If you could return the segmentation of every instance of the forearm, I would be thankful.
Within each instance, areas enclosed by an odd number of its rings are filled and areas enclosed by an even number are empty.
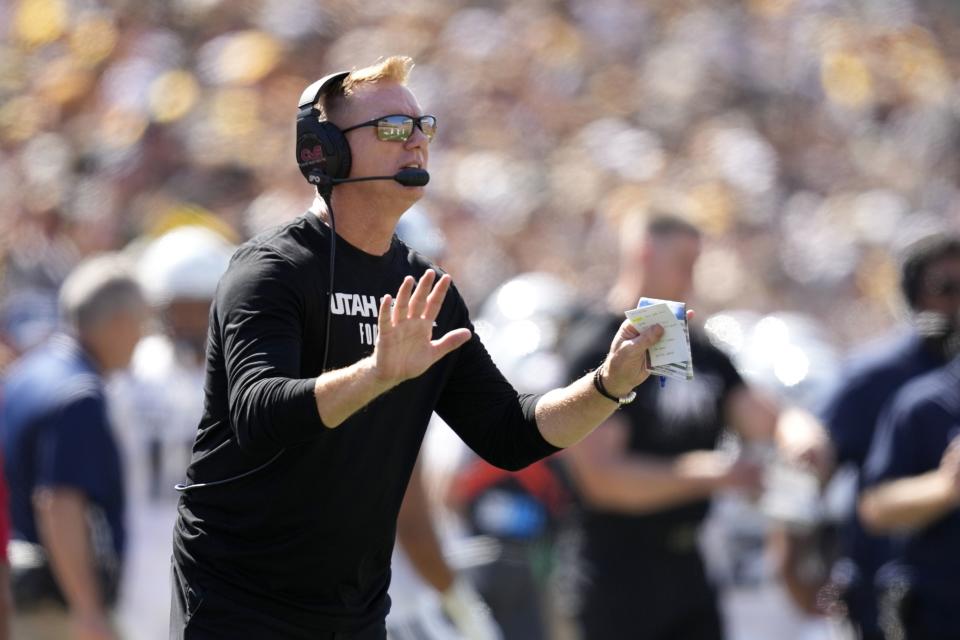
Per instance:
[[[443,593],[453,584],[454,574],[444,558],[441,545],[434,529],[426,495],[419,469],[415,469],[402,504],[397,523],[397,540],[419,575],[438,592]]]
[[[91,543],[86,518],[86,498],[76,490],[63,488],[39,489],[34,496],[34,507],[40,539],[47,553],[54,576],[72,611],[83,615],[101,615],[105,609],[95,569]]]
[[[327,372],[317,378],[314,389],[317,410],[323,424],[328,428],[335,428],[360,409],[395,385],[383,379],[378,375],[372,357],[367,357],[345,368]]]
[[[866,491],[860,499],[858,507],[861,518],[868,529],[877,532],[889,532],[902,529],[914,529],[921,528],[935,521],[950,511],[960,506],[960,497],[950,479],[937,469],[922,475],[895,480],[875,487]]]
[[[714,454],[708,451],[695,451],[672,458],[633,454],[592,466],[587,477],[583,478],[580,484],[587,500],[596,507],[631,513],[646,513],[707,498],[719,485],[720,472],[709,461]]]
[[[578,442],[588,435],[619,407],[616,403],[601,395],[594,387],[591,372],[565,387],[552,390],[541,397],[536,406],[536,423],[541,434],[546,441],[559,448],[566,448]]]

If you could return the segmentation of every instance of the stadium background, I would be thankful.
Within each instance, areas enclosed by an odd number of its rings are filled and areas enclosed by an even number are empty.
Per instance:
[[[3,0],[0,17],[0,366],[45,335],[54,324],[56,288],[73,265],[96,252],[120,249],[183,223],[204,223],[236,242],[304,211],[312,194],[294,164],[292,137],[297,97],[318,76],[399,52],[417,60],[411,84],[425,110],[438,116],[440,128],[431,150],[431,184],[418,207],[442,230],[446,243],[443,263],[475,310],[499,284],[520,273],[545,270],[575,288],[583,305],[597,299],[613,277],[618,220],[653,207],[682,215],[705,229],[710,241],[698,267],[696,306],[702,318],[722,309],[801,312],[818,319],[840,352],[880,334],[903,316],[897,293],[896,250],[930,229],[960,226],[960,4],[949,0],[583,0],[526,2],[247,0],[100,1],[94,0]]]

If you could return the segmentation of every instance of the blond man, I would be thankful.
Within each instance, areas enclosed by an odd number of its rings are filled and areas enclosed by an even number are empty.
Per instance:
[[[496,369],[472,327],[466,306],[449,277],[394,236],[399,217],[423,195],[425,180],[390,179],[397,174],[425,176],[436,119],[425,114],[405,83],[413,61],[395,56],[368,68],[328,76],[303,93],[300,117],[329,122],[321,135],[298,135],[298,159],[305,176],[322,195],[309,212],[239,248],[221,282],[213,305],[207,349],[206,407],[198,431],[175,526],[172,638],[339,638],[382,640],[397,514],[432,410],[436,410],[467,444],[493,464],[514,470],[577,442],[613,412],[647,376],[645,352],[663,334],[659,326],[640,335],[626,323],[611,337],[610,353],[598,372],[540,396],[519,395]],[[298,126],[313,130],[318,121],[299,122]]]

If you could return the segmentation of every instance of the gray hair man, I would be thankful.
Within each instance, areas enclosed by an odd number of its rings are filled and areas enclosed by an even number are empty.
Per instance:
[[[123,486],[119,453],[109,422],[102,379],[110,373],[126,367],[140,335],[147,308],[141,290],[125,263],[113,255],[103,255],[81,264],[64,282],[59,298],[65,329],[26,355],[12,367],[3,387],[3,445],[6,455],[13,537],[10,556],[15,610],[13,625],[14,636],[42,640],[58,638],[110,639],[116,637],[108,614],[116,595],[119,569],[125,546]]]

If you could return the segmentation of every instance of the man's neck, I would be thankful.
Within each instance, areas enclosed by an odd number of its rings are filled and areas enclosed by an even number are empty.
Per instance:
[[[611,290],[607,297],[608,308],[618,314],[624,311],[635,307],[641,297],[686,302],[682,300],[683,294],[671,293],[658,288],[654,282],[648,282],[642,277],[633,277],[629,278],[621,278]]]
[[[611,290],[607,297],[608,305],[611,311],[618,313],[636,306],[639,299],[643,294],[644,288],[642,279],[635,279],[628,281],[622,278]]]
[[[367,203],[359,202],[348,194],[335,193],[333,195],[333,207],[336,233],[351,245],[371,255],[384,255],[390,248],[397,222],[404,211],[392,212],[389,207],[380,207]],[[325,208],[315,201],[311,211],[329,225],[330,221],[329,215]]]

